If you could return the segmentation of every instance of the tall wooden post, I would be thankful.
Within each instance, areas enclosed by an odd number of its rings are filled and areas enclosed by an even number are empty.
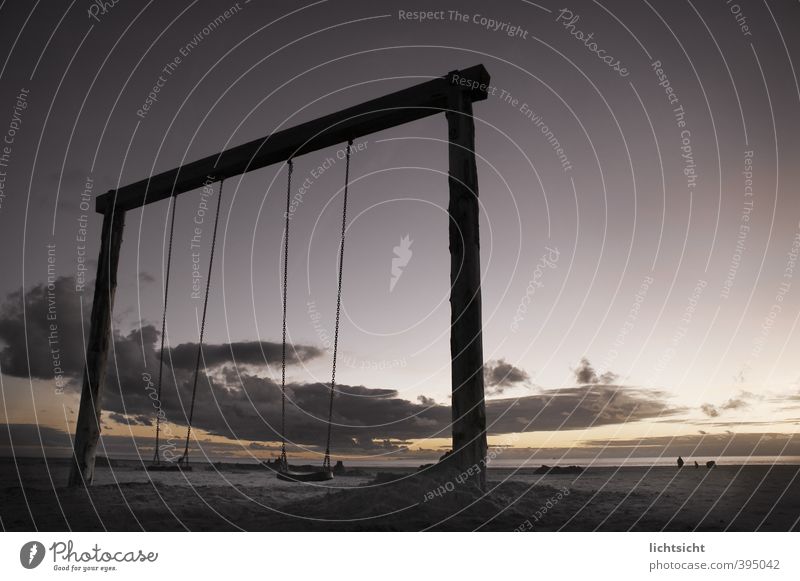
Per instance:
[[[101,239],[101,245],[97,268],[84,375],[76,431],[74,441],[73,460],[68,485],[73,487],[92,483],[94,472],[96,450],[100,434],[100,419],[102,398],[106,377],[108,353],[111,341],[111,320],[117,283],[117,271],[124,224],[125,211],[116,210],[112,203],[104,212]]]
[[[474,149],[474,122],[472,114],[472,101],[466,89],[452,84],[446,116],[449,130],[449,245],[451,257],[451,320],[450,341],[451,349],[453,462],[458,469],[466,470],[476,466],[479,470],[477,478],[482,489],[486,488],[486,460],[487,450],[483,368],[480,250],[479,231],[478,181]]]

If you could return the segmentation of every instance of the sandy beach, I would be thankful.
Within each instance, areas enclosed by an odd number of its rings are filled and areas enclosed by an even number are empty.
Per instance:
[[[591,467],[578,474],[537,474],[531,469],[489,469],[489,490],[485,495],[457,476],[448,478],[405,468],[363,468],[325,483],[304,484],[279,481],[268,469],[252,465],[195,465],[193,472],[148,473],[132,461],[98,468],[94,485],[89,490],[64,488],[68,468],[64,460],[4,459],[0,487],[0,516],[4,530],[131,530],[135,531],[212,530],[416,530],[569,531],[619,530],[654,531],[797,531],[800,517],[800,467],[791,465],[757,466],[720,465],[713,469],[658,467]]]

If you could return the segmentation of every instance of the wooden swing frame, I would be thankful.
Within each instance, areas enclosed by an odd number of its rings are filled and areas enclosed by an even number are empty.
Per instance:
[[[117,283],[117,272],[126,212],[202,187],[211,175],[216,182],[344,142],[444,112],[448,123],[449,157],[449,227],[451,304],[452,452],[447,461],[455,468],[472,472],[478,466],[478,485],[485,490],[487,445],[484,395],[480,269],[478,182],[474,148],[473,102],[487,99],[490,76],[481,64],[466,69],[453,71],[448,74],[214,154],[98,196],[95,210],[103,216],[103,221],[78,419],[74,438],[73,459],[68,486],[89,485],[93,480],[111,335],[111,320]]]

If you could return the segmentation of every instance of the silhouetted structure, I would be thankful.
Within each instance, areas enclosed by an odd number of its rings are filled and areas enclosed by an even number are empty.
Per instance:
[[[93,480],[111,335],[111,320],[117,283],[117,272],[126,212],[208,185],[209,181],[219,181],[367,135],[444,112],[448,123],[449,157],[449,220],[451,329],[450,336],[452,392],[452,437],[454,466],[464,470],[476,465],[485,466],[487,451],[483,369],[478,184],[474,144],[473,102],[487,99],[490,77],[483,65],[463,69],[272,134],[110,191],[96,198],[96,211],[104,215],[82,389],[73,449],[73,465],[68,482],[69,486],[88,485]],[[485,470],[480,470],[477,476],[479,487],[486,488]]]

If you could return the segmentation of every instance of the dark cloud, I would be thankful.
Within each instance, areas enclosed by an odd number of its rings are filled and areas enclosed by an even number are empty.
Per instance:
[[[581,385],[594,384],[611,384],[618,378],[617,374],[608,371],[598,376],[595,370],[587,358],[583,357],[580,361],[578,365],[573,371],[577,383]]]
[[[671,408],[663,392],[616,386],[592,385],[543,392],[526,397],[489,400],[486,405],[490,434],[500,434],[528,431],[568,430],[636,421],[685,412],[682,408]],[[339,385],[335,396],[333,420],[333,446],[340,450],[402,450],[410,440],[450,436],[451,408],[429,402],[412,402],[400,397],[396,390],[367,388],[363,386]],[[225,438],[262,441],[274,441],[280,438],[280,386],[269,379],[226,368],[220,375],[200,376],[194,420],[195,427]],[[287,439],[295,444],[312,448],[323,447],[327,431],[327,419],[330,391],[328,384],[315,383],[309,384],[294,383],[289,385],[286,417]],[[128,414],[152,414],[152,402],[135,380],[115,386],[109,385],[109,396],[104,407],[113,410],[127,409]],[[163,390],[162,404],[168,420],[177,424],[185,424],[186,410],[191,394],[191,373],[179,370],[177,387],[173,384]]]
[[[84,358],[82,337],[88,332],[88,321],[91,305],[91,290],[83,296],[86,300],[81,303],[82,295],[76,294],[73,277],[58,277],[52,285],[38,284],[24,293],[16,291],[8,295],[0,310],[0,342],[3,346],[0,356],[0,364],[5,375],[54,380],[52,349],[58,349],[60,366],[65,376],[76,378],[82,370]]]
[[[353,448],[366,452],[376,451],[385,452],[390,452],[394,453],[407,451],[409,442],[399,441],[395,442],[390,439],[377,440],[368,437],[366,438],[353,438],[352,441]]]
[[[281,359],[282,344],[262,341],[244,341],[224,344],[204,344],[203,349],[203,361],[207,367],[213,367],[227,363],[235,363],[239,365],[259,365],[279,363]],[[194,369],[197,355],[197,344],[192,342],[179,345],[172,349],[170,355],[172,365],[184,369]],[[321,349],[311,346],[297,345],[293,346],[289,345],[287,349],[287,364],[295,364],[312,359],[319,356],[323,353]]]
[[[131,415],[127,416],[116,412],[113,412],[108,415],[109,419],[123,424],[149,426],[153,425],[152,416],[144,415]]]
[[[576,429],[635,421],[684,411],[668,407],[663,393],[616,386],[584,386],[545,392],[525,397],[487,401],[487,416],[490,434]],[[333,419],[333,449],[340,452],[381,452],[404,453],[410,440],[450,436],[451,408],[447,406],[411,402],[399,397],[395,390],[343,385],[337,387]],[[228,370],[214,377],[202,375],[199,381],[193,426],[211,434],[232,440],[275,442],[280,438],[280,387],[272,380]],[[323,447],[327,429],[326,419],[330,393],[328,384],[290,384],[287,408],[287,438],[292,445],[319,450]],[[109,412],[108,419],[124,423],[145,424],[153,414],[153,403],[142,386],[141,378],[135,377],[121,381],[116,377],[109,381],[103,408]],[[185,427],[191,391],[191,372],[179,370],[177,387],[173,382],[163,387],[162,404],[168,422]],[[185,434],[182,427],[166,437],[179,442]],[[276,450],[265,444],[261,449]],[[239,384],[228,383],[235,377]]]
[[[755,399],[759,397],[749,392],[744,391],[740,391],[737,397],[728,399],[726,402],[718,406],[708,403],[704,403],[699,407],[702,413],[709,417],[718,417],[721,412],[728,410],[736,410],[748,407],[749,405],[746,399]]]
[[[530,375],[525,371],[507,362],[503,359],[487,361],[484,365],[484,378],[485,390],[487,395],[498,395],[503,393],[507,389],[512,387],[529,385]]]
[[[723,410],[740,409],[747,407],[749,404],[741,398],[731,398],[721,406]]]
[[[800,402],[800,392],[795,392],[791,393],[787,393],[775,395],[771,395],[769,398],[761,396],[760,399],[764,400],[770,403],[780,405],[782,409],[798,409]]]
[[[0,431],[0,454],[20,456],[50,454],[59,455],[68,454],[71,450],[71,437],[63,431],[56,428],[31,424],[23,424],[15,423],[4,425]]]
[[[248,448],[254,450],[267,451],[280,452],[280,446],[253,441],[249,443]]]
[[[83,371],[85,338],[89,331],[92,288],[88,286],[82,295],[76,293],[74,277],[58,277],[50,287],[45,284],[36,285],[24,293],[17,291],[8,295],[0,310],[0,342],[3,346],[0,356],[0,364],[5,375],[50,380],[54,378],[52,349],[59,349],[60,366],[64,375],[76,387]],[[123,364],[139,371],[151,370],[158,366],[159,331],[152,325],[144,325],[126,335],[116,333],[113,351],[110,356],[110,366],[122,368]],[[204,363],[210,368],[230,363],[255,366],[280,363],[282,344],[264,341],[244,341],[231,343],[203,345]],[[165,361],[177,368],[194,370],[197,352],[197,343],[183,343],[165,352]],[[295,364],[321,356],[322,350],[316,347],[303,345],[289,345],[287,351],[287,363]],[[50,327],[54,323],[58,329],[54,332]]]
[[[193,426],[223,438],[273,442],[279,439],[281,399],[280,386],[256,368],[280,360],[280,344],[252,341],[203,346],[205,364],[198,377]],[[126,334],[117,333],[109,359],[109,372],[102,405],[109,421],[135,425],[151,425],[158,403],[169,424],[185,426],[193,389],[196,344],[185,343],[168,351],[160,401],[154,402],[158,367],[159,332],[153,325],[145,325]],[[545,391],[525,397],[488,400],[487,415],[491,435],[527,431],[568,430],[669,416],[682,411],[669,405],[663,392],[604,384],[593,375],[595,381],[573,388]],[[423,396],[415,402],[404,399],[393,389],[337,384],[333,418],[333,445],[339,449],[402,451],[410,440],[451,436],[451,409]],[[330,397],[330,385],[319,383],[293,383],[288,386],[286,411],[287,439],[295,444],[315,448],[324,446]],[[23,344],[18,335],[23,315],[20,307],[23,297],[18,294],[7,300],[0,323],[0,336],[7,345],[2,352],[4,371],[13,375],[27,375]],[[46,345],[46,317],[34,315],[46,307],[46,290],[39,286],[24,295],[29,332],[40,339],[40,344],[29,343],[33,361],[39,361],[39,349]],[[529,382],[529,374],[500,359],[487,364],[487,384],[496,390]],[[65,367],[76,380],[82,371],[82,352],[72,334],[73,353]],[[65,335],[80,327],[79,314],[60,304],[59,322],[63,311]],[[311,346],[297,346],[290,350],[292,363],[318,356],[322,351]],[[44,379],[52,372],[46,351],[33,376]],[[58,279],[65,296],[74,297],[70,279]]]
[[[487,416],[497,418],[493,431],[500,433],[527,431],[540,431],[582,429],[587,427],[632,422],[684,413],[686,408],[673,407],[668,404],[666,392],[615,385],[585,385],[571,388],[544,391],[539,394],[513,399],[494,400],[487,402]]]

